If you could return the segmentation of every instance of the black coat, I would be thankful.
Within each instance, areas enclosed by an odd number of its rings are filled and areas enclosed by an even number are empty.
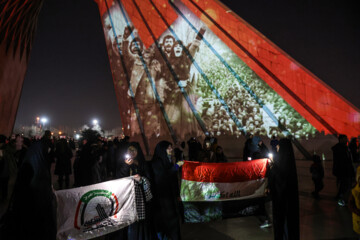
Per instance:
[[[337,177],[354,177],[355,173],[352,164],[352,160],[350,151],[346,144],[337,143],[336,145],[335,145],[331,148],[333,152],[333,175]]]
[[[56,163],[55,166],[55,172],[54,170],[55,175],[68,175],[72,173],[71,168],[71,159],[73,155],[71,150],[67,143],[65,142],[66,143],[57,144],[55,152]]]
[[[178,165],[174,164],[169,158],[166,153],[166,148],[171,144],[166,141],[162,141],[156,146],[154,155],[151,163],[152,173],[152,179],[154,199],[154,211],[156,214],[154,217],[157,232],[163,233],[169,238],[174,239],[172,240],[180,239],[180,233],[178,204],[179,190],[178,180],[177,176],[179,168]]]
[[[90,185],[95,183],[94,180],[93,166],[95,165],[98,159],[98,157],[96,154],[96,148],[93,146],[88,141],[83,147],[80,152],[79,160],[78,165],[79,177],[78,182],[80,186],[85,186]]]
[[[48,151],[48,146],[42,141],[32,144],[27,152],[22,165],[19,170],[9,208],[2,220],[7,224],[0,231],[0,239],[10,239],[19,240],[34,237],[41,240],[55,240],[57,231],[56,220],[56,199],[52,189],[50,169],[50,164],[47,157]],[[18,217],[21,216],[28,216],[31,218],[25,217]]]
[[[299,208],[298,185],[297,174],[296,170],[295,159],[291,142],[289,139],[281,139],[279,142],[280,148],[278,153],[275,157],[272,168],[268,172],[269,185],[272,201],[274,232],[274,240],[283,240],[283,237],[286,231],[289,237],[288,239],[296,240],[300,239],[299,220]]]

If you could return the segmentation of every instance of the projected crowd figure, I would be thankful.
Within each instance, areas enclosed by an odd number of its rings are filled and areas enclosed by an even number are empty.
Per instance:
[[[210,134],[217,137],[229,135],[239,137],[249,133],[256,135],[270,137],[291,134],[298,138],[305,138],[314,137],[317,130],[299,114],[258,76],[221,41],[195,16],[184,7],[180,9],[197,28],[197,32],[191,30],[187,22],[181,16],[152,45],[146,48],[142,42],[137,30],[127,16],[123,16],[119,6],[116,3],[104,17],[104,29],[112,71],[118,99],[124,129],[127,134],[133,136],[142,132],[149,138],[170,135],[169,129],[173,129],[178,138],[185,140],[192,136],[199,136],[205,134],[194,114],[198,114]],[[272,114],[273,118],[267,113],[259,102],[259,98]],[[234,114],[239,121],[241,126],[235,124],[234,119],[229,113]],[[203,43],[203,37],[210,43],[210,47]],[[214,51],[220,55],[224,60],[215,55]],[[239,81],[230,68],[239,76]],[[280,130],[279,123],[285,128]],[[249,88],[254,94],[248,93]],[[194,105],[194,110],[189,106]]]

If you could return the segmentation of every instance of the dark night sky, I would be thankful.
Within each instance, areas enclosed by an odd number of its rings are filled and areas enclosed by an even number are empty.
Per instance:
[[[50,125],[56,127],[62,125],[74,127],[79,127],[85,124],[89,124],[92,118],[98,118],[103,129],[109,129],[120,126],[120,116],[118,110],[100,17],[96,3],[91,0],[45,0],[39,19],[38,27],[25,79],[19,106],[16,124],[31,124],[37,115],[49,117]],[[240,1],[222,0],[225,4],[288,54],[356,106],[360,109],[360,15],[354,1],[336,1],[314,0],[300,1],[278,0],[244,0]]]

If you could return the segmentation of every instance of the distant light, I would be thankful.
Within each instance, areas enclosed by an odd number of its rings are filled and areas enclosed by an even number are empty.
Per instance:
[[[271,160],[273,158],[273,154],[271,153],[270,152],[268,156]]]
[[[59,131],[59,135],[63,134],[61,133],[63,132]]]
[[[43,124],[47,123],[48,119],[46,118],[41,118],[41,120],[40,120]]]
[[[249,161],[253,159],[250,157],[248,157],[247,160],[249,160]]]
[[[77,140],[81,137],[80,136],[79,134],[76,134],[75,137]]]
[[[98,125],[98,121],[99,120],[95,119],[91,122],[93,122],[93,125]]]

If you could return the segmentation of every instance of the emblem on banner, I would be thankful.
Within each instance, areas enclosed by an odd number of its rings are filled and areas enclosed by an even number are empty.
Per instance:
[[[100,228],[105,226],[114,225],[112,218],[117,218],[117,213],[119,210],[119,203],[117,198],[115,194],[107,190],[91,190],[82,195],[77,205],[74,224],[75,228],[80,229],[84,232]]]

